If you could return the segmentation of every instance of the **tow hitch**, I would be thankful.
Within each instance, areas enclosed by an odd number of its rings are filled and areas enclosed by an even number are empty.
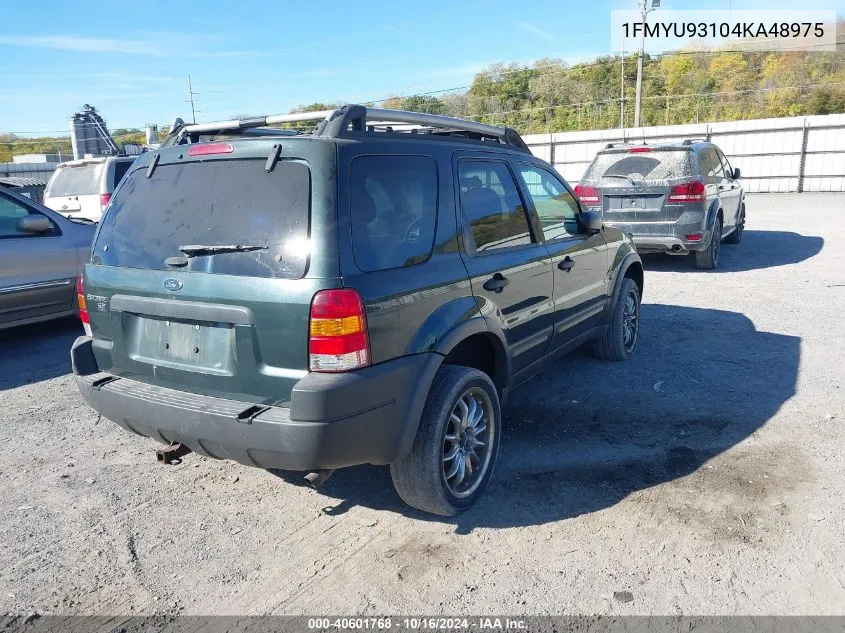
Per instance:
[[[157,461],[165,465],[181,463],[183,456],[191,452],[189,448],[179,443],[173,443],[165,448],[156,450]]]

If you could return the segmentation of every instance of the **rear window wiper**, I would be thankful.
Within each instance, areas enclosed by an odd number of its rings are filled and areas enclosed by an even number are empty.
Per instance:
[[[616,178],[620,178],[628,180],[633,184],[635,184],[635,181],[630,176],[621,174],[607,173],[603,174],[602,178],[611,177]]]
[[[179,247],[179,251],[190,257],[228,253],[250,252],[260,250],[268,250],[269,246],[255,245],[184,245]]]

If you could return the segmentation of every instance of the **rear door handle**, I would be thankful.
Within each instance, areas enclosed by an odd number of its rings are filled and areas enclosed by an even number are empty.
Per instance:
[[[568,256],[566,256],[563,260],[558,263],[558,268],[563,271],[570,272],[575,265],[575,261]]]
[[[492,278],[488,279],[483,285],[483,289],[494,292],[499,293],[510,283],[508,279],[500,273],[495,273]]]

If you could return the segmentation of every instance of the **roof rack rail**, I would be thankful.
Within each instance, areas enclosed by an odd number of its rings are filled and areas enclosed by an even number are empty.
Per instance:
[[[622,146],[630,146],[634,144],[629,141],[626,140],[622,141],[616,141],[611,143],[607,143],[604,147],[604,149],[611,149],[615,147]],[[645,145],[645,141],[641,144]]]
[[[687,138],[682,141],[682,145],[691,145],[695,143],[705,142],[709,142],[709,139],[703,138]]]
[[[261,129],[260,135],[273,134],[280,135],[301,134],[293,130],[275,129],[268,133],[267,126],[289,123],[316,121],[316,126],[312,134],[319,137],[340,138],[383,131],[422,131],[436,135],[464,135],[481,140],[493,140],[529,153],[529,149],[519,134],[512,128],[495,126],[463,119],[431,114],[388,109],[372,108],[359,105],[346,105],[334,110],[281,114],[194,124],[187,124],[177,118],[173,124],[166,139],[161,144],[162,148],[189,142],[198,142],[200,135],[227,134],[248,134],[248,130]],[[392,124],[401,124],[403,130],[397,130]]]

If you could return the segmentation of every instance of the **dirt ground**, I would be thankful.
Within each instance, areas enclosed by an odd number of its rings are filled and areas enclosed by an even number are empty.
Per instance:
[[[454,519],[431,518],[405,508],[393,491],[387,468],[361,467],[338,472],[319,493],[302,486],[299,474],[269,472],[190,455],[178,466],[159,466],[154,457],[155,442],[128,434],[86,407],[69,374],[68,348],[81,329],[74,320],[0,332],[0,613],[120,614],[180,613],[189,614],[845,614],[845,318],[845,194],[749,195],[747,232],[741,246],[724,245],[719,271],[698,272],[689,258],[647,257],[642,337],[635,360],[606,364],[579,350],[515,393],[504,412],[505,432],[499,461],[488,491],[475,508]]]

